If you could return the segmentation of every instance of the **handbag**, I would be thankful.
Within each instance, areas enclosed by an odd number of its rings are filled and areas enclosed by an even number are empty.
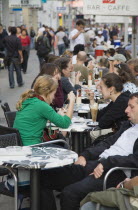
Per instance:
[[[66,47],[69,47],[70,41],[67,36],[64,36],[63,39],[64,43]]]

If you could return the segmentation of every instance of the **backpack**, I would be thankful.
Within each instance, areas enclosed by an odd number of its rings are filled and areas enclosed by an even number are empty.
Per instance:
[[[33,30],[31,30],[30,35],[30,37],[34,37],[35,35],[35,31]]]
[[[69,47],[70,42],[67,36],[64,36],[63,39],[64,43],[66,47]]]
[[[41,36],[40,38],[39,36],[35,44],[35,48],[37,51],[37,55],[44,57],[46,55],[51,51],[50,44],[48,38],[44,36]]]

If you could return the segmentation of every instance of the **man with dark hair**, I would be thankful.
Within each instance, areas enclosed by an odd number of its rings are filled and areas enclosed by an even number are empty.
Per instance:
[[[78,20],[76,23],[76,28],[72,30],[69,36],[70,40],[70,50],[73,51],[75,46],[78,44],[82,44],[85,45],[84,32],[85,32],[84,29],[85,24],[83,20]]]
[[[80,156],[77,161],[73,165],[47,171],[42,171],[41,176],[41,202],[42,206],[41,210],[46,209],[46,206],[48,206],[48,201],[45,196],[46,196],[46,189],[63,189],[61,196],[61,210],[79,210],[80,202],[89,192],[100,191],[103,189],[103,182],[106,172],[110,169],[114,167],[138,167],[138,92],[131,95],[128,104],[128,106],[125,111],[128,117],[128,121],[124,122],[119,130],[113,135],[109,137],[95,146],[90,147],[85,150]],[[132,177],[136,176],[138,172],[130,171],[118,171],[113,172],[109,179],[107,183],[107,187],[114,187],[126,178],[126,176]],[[51,196],[50,200],[50,204],[55,203]],[[56,208],[51,209],[55,210]]]
[[[20,39],[16,36],[17,31],[16,27],[11,27],[11,31],[10,29],[11,34],[12,35],[5,37],[4,41],[5,47],[7,51],[6,59],[5,60],[5,64],[8,68],[9,76],[9,82],[10,88],[14,88],[15,84],[14,77],[14,69],[15,69],[17,77],[17,82],[19,87],[23,86],[23,81],[21,73],[21,69],[20,65],[23,61],[22,48]]]

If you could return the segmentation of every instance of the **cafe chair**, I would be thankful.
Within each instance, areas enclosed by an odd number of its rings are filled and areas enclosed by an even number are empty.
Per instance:
[[[11,111],[8,103],[6,102],[1,104],[1,108],[3,109],[4,113],[10,111]]]
[[[22,142],[20,134],[18,130],[19,129],[4,126],[0,125],[0,135],[12,134],[16,134],[17,136],[17,141],[18,141],[16,145],[21,146],[22,146]],[[13,145],[8,145],[8,146],[12,146]],[[8,143],[10,144],[10,142]]]
[[[0,126],[0,148],[4,148],[8,146],[22,146],[20,135],[17,129],[5,127],[4,126]],[[15,208],[16,210],[18,209],[17,205],[18,195],[17,178],[16,173],[12,170],[9,168],[5,166],[0,166],[0,176],[7,175],[10,173],[13,175],[15,183],[15,191],[13,192],[9,191],[5,186],[4,181],[0,182],[0,194],[7,195],[5,196],[15,197]],[[22,196],[28,197],[28,191],[27,193],[21,190],[19,192],[24,195]]]
[[[16,111],[9,111],[4,113],[8,126],[9,127],[13,127],[14,122],[16,115]]]
[[[106,190],[107,188],[107,183],[109,176],[110,174],[111,176],[111,173],[117,170],[123,170],[124,171],[125,170],[138,171],[138,168],[124,167],[113,167],[115,168],[111,168],[106,174],[104,178],[103,186],[103,190]],[[100,210],[100,205],[99,202],[96,206],[96,210]]]

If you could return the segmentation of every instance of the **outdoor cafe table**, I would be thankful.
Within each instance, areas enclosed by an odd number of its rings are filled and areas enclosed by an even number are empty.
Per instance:
[[[32,147],[31,150],[31,154],[27,155],[26,153],[20,152],[20,153],[15,151],[16,147],[14,147],[4,153],[1,151],[4,149],[0,149],[0,165],[10,167],[10,169],[21,168],[30,169],[30,183],[31,203],[31,210],[40,210],[40,171],[60,167],[74,163],[77,160],[78,156],[75,152],[68,150],[60,148],[50,147]],[[25,147],[21,147],[21,149],[23,148]]]
[[[70,133],[71,135],[71,142],[72,150],[79,154],[83,151],[85,147],[87,147],[91,145],[91,142],[90,131],[92,131],[98,123],[94,123],[94,126],[88,126],[88,123],[92,123],[92,121],[91,119],[87,119],[80,117],[76,116],[72,118],[72,122],[70,126],[66,129],[59,128],[54,126],[54,124],[51,124],[52,128],[52,130],[57,129],[59,129],[59,131],[65,131]]]

